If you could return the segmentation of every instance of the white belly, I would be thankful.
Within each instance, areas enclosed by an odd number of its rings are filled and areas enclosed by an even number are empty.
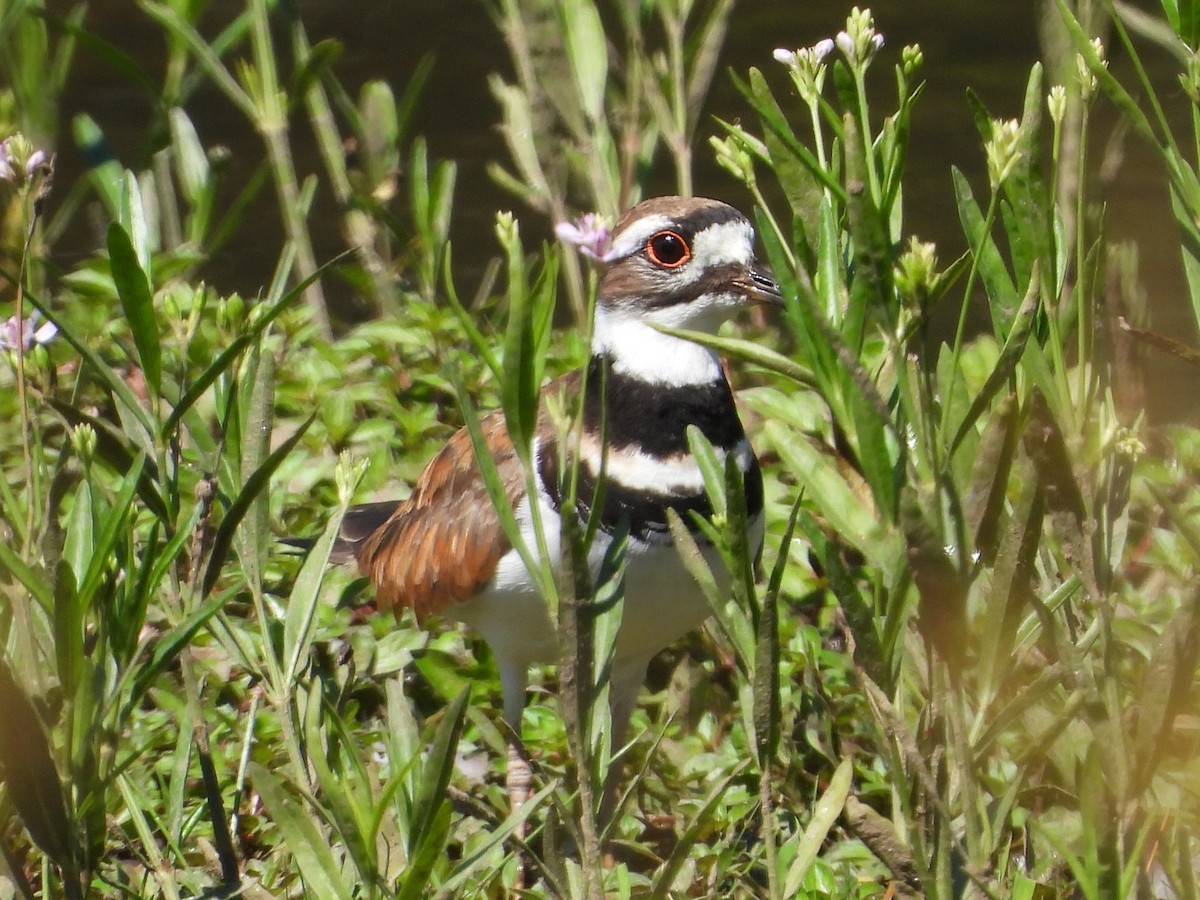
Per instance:
[[[707,599],[683,564],[673,544],[632,540],[625,570],[624,605],[613,665],[619,671],[639,671],[662,649],[700,626],[711,612]],[[490,587],[482,593],[447,609],[446,614],[471,626],[488,642],[497,658],[519,661],[526,666],[539,662],[556,662],[560,655],[556,628],[545,601],[535,588],[520,554],[511,549],[500,561]],[[560,521],[554,508],[543,498],[540,508],[547,552],[556,569],[561,558]],[[589,555],[593,577],[597,575],[611,538],[598,531]],[[704,556],[723,591],[728,584],[728,576],[716,550],[707,548]],[[527,500],[516,512],[529,546],[536,548]],[[762,541],[763,527],[761,515],[751,524],[751,546],[757,547]]]

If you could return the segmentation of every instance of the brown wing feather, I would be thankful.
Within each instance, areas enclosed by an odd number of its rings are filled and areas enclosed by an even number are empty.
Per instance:
[[[358,568],[376,585],[378,607],[399,612],[405,607],[411,607],[420,618],[441,611],[447,604],[471,596],[490,580],[499,560],[511,548],[477,469],[468,431],[461,429],[427,465],[410,496],[357,547]],[[481,420],[484,440],[494,460],[509,503],[515,506],[526,490],[523,474],[501,414],[492,412]]]
[[[444,609],[448,604],[473,596],[490,580],[501,558],[511,547],[476,466],[469,434],[462,428],[426,466],[408,499],[395,505],[389,516],[385,503],[353,509],[346,519],[353,521],[356,533],[345,545],[352,549],[361,571],[376,585],[378,607],[398,612],[409,606],[421,618]],[[484,441],[495,463],[509,503],[515,507],[526,491],[524,476],[501,413],[493,412],[480,419]],[[581,380],[578,372],[561,377],[546,388],[542,396],[577,395]],[[538,430],[546,427],[547,412],[543,405]]]

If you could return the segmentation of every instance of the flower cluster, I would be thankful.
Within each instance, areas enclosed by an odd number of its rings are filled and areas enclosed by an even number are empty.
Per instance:
[[[0,322],[0,351],[15,351],[28,352],[35,344],[44,345],[54,338],[58,332],[57,326],[49,321],[39,326],[40,315],[36,312],[23,321],[14,315]]]
[[[1067,103],[1067,96],[1066,87],[1060,84],[1051,86],[1047,98],[1047,106],[1049,115],[1053,123],[1057,126],[1061,125],[1066,113]]]
[[[841,31],[832,39],[823,39],[812,46],[795,50],[780,48],[775,50],[773,56],[780,63],[788,67],[801,99],[810,106],[814,105],[822,90],[826,71],[825,58],[836,48],[840,50],[853,70],[861,75],[884,43],[884,36],[876,31],[871,10],[854,7],[847,21],[845,30]],[[913,74],[922,62],[920,47],[905,47],[902,59],[905,74]]]
[[[1021,156],[1020,145],[1023,138],[1023,133],[1020,122],[1016,119],[1000,120],[992,120],[991,135],[985,146],[990,186],[995,190],[1004,183],[1012,172]]]
[[[798,49],[793,51],[782,48],[776,49],[773,55],[776,60],[789,68],[798,92],[805,103],[811,105],[821,93],[825,76],[826,67],[823,61],[834,48],[834,42],[830,39],[824,39],[811,47]]]
[[[839,32],[834,41],[852,67],[860,66],[864,68],[883,45],[884,37],[875,30],[872,12],[868,9],[860,9],[854,6],[847,21],[846,30]]]
[[[33,148],[32,144],[19,133],[0,141],[0,181],[7,182],[18,186],[32,181],[45,164],[47,159],[45,152]]]
[[[607,261],[611,250],[611,232],[605,220],[596,213],[588,213],[572,222],[560,222],[555,227],[555,233],[559,240],[578,247],[582,254],[600,261]]]
[[[754,158],[770,159],[769,154],[764,143],[737,126],[732,126],[734,130],[725,138],[713,136],[708,139],[715,152],[717,163],[736,178],[746,185],[754,185],[756,180],[754,168]]]
[[[1185,72],[1179,74],[1179,80],[1184,91],[1193,103],[1200,103],[1200,55],[1193,51],[1188,56]]]
[[[923,65],[923,52],[918,44],[906,45],[901,51],[902,69],[905,75],[910,77],[916,73]]]
[[[899,257],[895,274],[895,283],[902,296],[915,300],[918,308],[923,305],[925,299],[932,291],[938,280],[936,247],[933,243],[921,242],[915,235],[910,238],[909,249]]]
[[[1092,39],[1091,43],[1092,53],[1087,56],[1081,53],[1075,56],[1081,96],[1086,102],[1094,94],[1098,83],[1094,71],[1094,67],[1107,68],[1108,64],[1105,53],[1105,49],[1101,39],[1097,37]]]

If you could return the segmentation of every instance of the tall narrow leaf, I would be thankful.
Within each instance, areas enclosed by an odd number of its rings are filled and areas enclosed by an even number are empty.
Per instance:
[[[107,241],[111,271],[116,290],[131,329],[146,382],[157,396],[161,391],[161,351],[149,279],[138,258],[130,236],[120,224],[115,222],[110,224],[107,234]]]

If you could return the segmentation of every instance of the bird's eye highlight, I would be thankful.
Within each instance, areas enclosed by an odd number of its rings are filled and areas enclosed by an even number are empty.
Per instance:
[[[691,256],[690,248],[684,238],[674,231],[662,231],[652,236],[648,241],[646,247],[646,255],[652,263],[665,268],[675,268],[684,264]]]

